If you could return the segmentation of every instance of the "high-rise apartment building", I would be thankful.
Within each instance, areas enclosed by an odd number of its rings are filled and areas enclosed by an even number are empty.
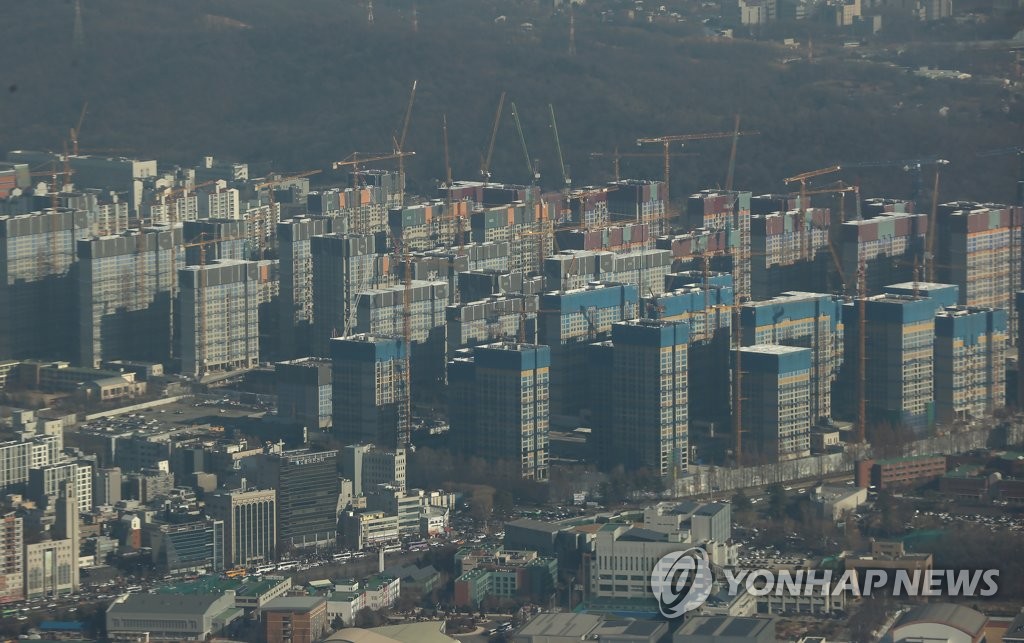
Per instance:
[[[333,545],[337,536],[337,505],[340,492],[340,484],[337,469],[338,452],[334,450],[316,451],[309,449],[298,449],[275,453],[266,453],[242,460],[242,468],[248,479],[255,480],[260,488],[276,489],[277,515],[277,540],[280,545],[292,549]]]
[[[401,338],[362,334],[331,340],[333,399],[333,431],[344,444],[372,443],[385,448],[395,446],[397,439],[398,405],[402,391],[402,375],[405,364],[405,345]]]
[[[812,423],[820,418],[830,418],[832,414],[832,386],[839,374],[843,356],[843,341],[842,300],[829,295],[803,292],[784,292],[780,296],[764,301],[754,301],[744,304],[741,309],[741,343],[745,345],[774,344],[810,348],[812,353],[810,408]]]
[[[538,295],[493,295],[485,299],[477,301],[465,301],[459,304],[446,306],[446,353],[449,357],[456,350],[506,338],[518,337],[521,329],[524,341],[533,341],[536,336]]]
[[[754,300],[764,300],[777,296],[787,290],[829,292],[825,277],[831,264],[828,247],[830,210],[821,208],[806,209],[753,215],[751,219],[751,248],[750,253],[751,295]]]
[[[362,290],[355,293],[355,317],[350,332],[378,335],[401,335],[403,331],[405,299],[405,285],[395,285]],[[426,343],[431,335],[442,332],[445,321],[445,312],[448,302],[448,284],[443,281],[427,281],[411,280],[409,287],[409,320],[412,343]]]
[[[668,228],[665,218],[667,210],[665,201],[666,193],[664,181],[655,180],[622,180],[607,183],[605,187],[608,215],[610,222],[633,222],[647,225],[649,234],[653,238],[665,233]]]
[[[74,282],[69,273],[74,262],[76,240],[89,234],[89,223],[85,212],[60,208],[12,216],[0,215],[0,358],[47,357],[74,360],[77,341],[75,307],[67,304],[75,299]]]
[[[166,228],[150,228],[121,235],[77,240],[78,269],[77,283],[78,299],[79,365],[98,369],[103,362],[118,359],[165,363],[170,357],[172,330],[172,288],[178,267],[175,246],[180,244],[180,232]]]
[[[935,320],[936,306],[932,298],[910,295],[883,294],[870,297],[865,301],[844,304],[844,361],[841,380],[846,390],[856,390],[859,365],[859,311],[863,305],[865,312],[865,399],[869,421],[882,421],[902,426],[921,434],[934,422],[934,399],[933,395]]]
[[[277,397],[277,412],[278,416],[295,420],[314,430],[327,428],[331,426],[333,408],[332,401],[332,373],[330,360],[316,358],[304,358],[275,363],[275,382]]]
[[[313,311],[313,355],[328,356],[330,338],[350,335],[356,323],[355,312],[359,293],[385,284],[390,283],[383,258],[375,253],[375,240],[372,234],[330,234],[311,238]]]
[[[1006,401],[1005,360],[1008,344],[1007,310],[958,306],[944,309],[937,314],[935,320],[934,379],[935,412],[937,423],[947,424],[957,420],[967,420],[991,414],[994,409],[1004,406]]]
[[[267,279],[257,262],[229,260],[220,260],[204,266],[190,266],[179,271],[179,301],[180,333],[178,354],[181,360],[181,373],[201,377],[212,371],[229,371],[253,368],[259,364],[259,318],[260,284]]]
[[[741,417],[744,434],[744,453],[747,460],[760,460],[764,462],[773,462],[810,456],[810,430],[811,426],[810,401],[812,350],[800,347],[764,344],[740,347],[742,376],[740,390],[743,411]]]
[[[218,491],[205,497],[206,509],[209,516],[224,523],[224,555],[225,565],[248,565],[266,562],[276,558],[277,536],[276,489],[248,489],[244,486],[239,489]]]
[[[959,304],[972,307],[1002,309],[1008,312],[1011,325],[1015,323],[1016,312],[1013,292],[1021,287],[1021,227],[1024,222],[1024,214],[1020,207],[962,202],[943,204],[939,209],[939,240],[935,269],[937,281],[959,285]]]
[[[187,244],[193,244],[185,248],[186,265],[198,265],[203,261],[208,264],[220,259],[249,260],[252,256],[252,244],[248,241],[245,222],[235,219],[218,218],[185,221],[182,226],[182,239]],[[204,241],[202,246],[196,245]]]
[[[688,326],[683,322],[643,319],[613,324],[611,340],[590,347],[593,438],[598,448],[600,461],[607,469],[621,464],[629,470],[645,469],[664,478],[686,472],[689,460],[688,427]]]
[[[841,224],[836,244],[848,291],[856,290],[858,272],[863,264],[865,274],[865,282],[868,294],[878,294],[885,285],[913,280],[915,258],[922,256],[928,219],[924,214],[898,212],[883,214],[874,218],[848,221]]]
[[[636,285],[616,283],[596,283],[580,289],[541,294],[538,316],[538,342],[550,347],[551,411],[556,414],[576,415],[588,400],[586,378],[581,376],[586,372],[586,345],[607,338],[614,323],[637,318],[639,314],[639,293]]]
[[[751,296],[750,266],[751,240],[751,192],[704,190],[689,197],[684,215],[684,223],[690,230],[702,228],[715,232],[726,232],[728,246],[726,252],[730,256],[736,294],[742,302]]]
[[[278,301],[278,325],[280,333],[280,349],[283,357],[290,359],[312,354],[310,342],[313,316],[313,275],[311,243],[312,236],[330,234],[343,224],[337,217],[325,216],[292,218],[277,224],[278,254],[280,258],[280,293]]]
[[[546,482],[549,475],[549,452],[548,439],[550,416],[549,401],[551,356],[548,346],[506,342],[486,345],[462,351],[449,363],[449,413],[453,444],[458,452],[491,460],[504,460],[518,465],[523,478]]]

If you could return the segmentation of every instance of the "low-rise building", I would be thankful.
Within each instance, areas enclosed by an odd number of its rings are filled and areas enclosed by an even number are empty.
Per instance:
[[[878,491],[925,482],[939,478],[946,472],[946,457],[941,455],[921,455],[878,460],[866,460],[858,462],[855,472],[858,485]]]
[[[690,617],[675,633],[672,639],[673,643],[775,643],[776,639],[775,619],[771,617],[744,617],[695,615]]]
[[[530,597],[539,602],[546,601],[554,589],[557,576],[558,562],[556,558],[540,557],[534,551],[505,551],[499,545],[483,548],[463,548],[456,553],[456,568],[461,574],[455,581],[455,604],[462,606],[478,607],[488,597],[508,598],[517,597]]]
[[[202,640],[219,632],[241,615],[242,611],[234,606],[235,596],[233,590],[214,594],[190,594],[182,595],[137,593],[127,594],[115,600],[108,608],[106,614],[106,626],[108,638],[115,639],[119,637],[148,635],[149,640]]]
[[[933,568],[933,556],[929,553],[907,553],[901,541],[892,541],[872,540],[870,553],[863,555],[850,556],[845,559],[845,570],[875,569],[894,570],[905,570],[912,573],[916,571],[924,573]]]
[[[867,501],[867,489],[861,487],[826,485],[821,485],[815,488],[811,498],[812,502],[824,519],[838,520],[845,514],[855,509]]]
[[[328,628],[326,598],[314,596],[312,597],[282,597],[274,599],[263,606],[260,611],[264,622],[267,643],[312,643],[320,639]]]

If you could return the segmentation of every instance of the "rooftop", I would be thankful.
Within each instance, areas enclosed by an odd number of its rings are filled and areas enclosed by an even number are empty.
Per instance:
[[[107,613],[120,615],[147,612],[156,612],[167,616],[178,615],[194,617],[198,614],[206,612],[219,600],[223,597],[224,593],[162,594],[134,593],[114,603],[108,609]]]
[[[294,597],[281,597],[271,600],[262,607],[262,612],[305,612],[313,610],[321,604],[325,602],[325,598],[319,596],[307,597],[298,596]]]
[[[894,629],[916,623],[938,623],[947,625],[973,636],[979,633],[985,626],[988,619],[984,614],[968,607],[946,603],[934,603],[915,607],[901,616],[894,625]]]

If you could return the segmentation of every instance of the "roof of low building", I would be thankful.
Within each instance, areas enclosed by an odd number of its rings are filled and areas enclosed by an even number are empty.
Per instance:
[[[965,606],[948,603],[933,603],[914,607],[900,617],[894,625],[894,629],[917,623],[938,623],[954,628],[973,636],[979,633],[986,625],[988,618],[980,612]]]
[[[279,611],[300,612],[309,611],[326,602],[325,598],[321,596],[292,596],[275,598],[264,605],[261,609],[265,612],[269,611],[274,612]]]

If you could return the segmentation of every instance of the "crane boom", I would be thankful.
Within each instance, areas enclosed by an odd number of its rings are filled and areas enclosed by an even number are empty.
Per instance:
[[[525,138],[515,102],[511,102],[511,111],[521,145],[522,150],[528,171],[532,181],[535,183],[539,180],[539,174],[536,170],[529,154]]]
[[[740,122],[741,118],[739,114],[736,114],[730,154],[727,173],[725,188],[727,192],[731,192],[733,188],[735,168],[735,163],[738,144],[738,134],[740,130]]]
[[[567,189],[571,184],[571,180],[566,168],[562,151],[555,113],[554,109],[552,104],[549,104],[549,108],[551,119],[551,124],[553,131],[559,163],[564,183]]]
[[[490,167],[501,117],[506,97],[506,93],[504,91],[501,93],[492,128],[489,143],[485,157],[481,166],[481,174],[485,180],[491,179]]]

